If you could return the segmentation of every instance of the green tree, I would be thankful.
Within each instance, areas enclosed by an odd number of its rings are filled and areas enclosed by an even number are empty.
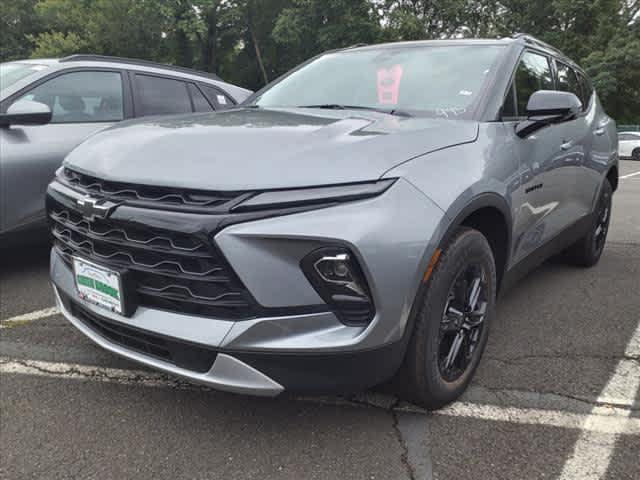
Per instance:
[[[381,30],[379,14],[375,4],[367,0],[293,0],[290,7],[283,9],[278,17],[273,30],[273,37],[285,50],[287,57],[286,67],[291,67],[325,50],[344,47],[360,43],[374,43],[381,38]]]
[[[496,32],[496,23],[500,7],[497,2],[486,0],[384,0],[380,5],[385,17],[387,25],[386,32],[387,37],[393,40],[407,40],[436,39],[462,37],[481,37],[494,36]]]
[[[640,26],[636,26],[625,34],[618,34],[600,50],[595,51],[585,58],[583,62],[592,78],[600,98],[608,113],[620,123],[640,123]]]
[[[163,0],[42,0],[36,6],[36,13],[47,31],[33,37],[35,48],[31,56],[37,57],[48,56],[57,56],[84,51],[97,54],[125,56],[163,60],[167,58],[168,43],[165,39],[168,24]]]
[[[33,47],[31,36],[40,32],[41,29],[40,24],[35,14],[35,6],[38,0],[0,0],[0,61],[24,58],[29,57]]]
[[[607,112],[619,121],[640,122],[640,105],[638,89],[640,85],[640,0],[502,0],[502,11],[500,17],[499,30],[503,34],[519,31],[530,33],[558,48],[572,58],[590,73],[601,100]]]

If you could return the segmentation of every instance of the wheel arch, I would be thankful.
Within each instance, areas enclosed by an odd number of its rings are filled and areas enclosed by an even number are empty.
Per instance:
[[[506,200],[496,193],[484,193],[475,197],[463,208],[457,213],[445,232],[442,239],[441,244],[448,242],[458,228],[464,226],[476,229],[486,237],[496,261],[497,285],[498,293],[507,268],[511,249],[512,235],[512,217]]]
[[[614,192],[616,191],[618,187],[619,179],[618,167],[617,165],[613,165],[608,171],[606,177],[606,178],[609,182],[611,185]]]

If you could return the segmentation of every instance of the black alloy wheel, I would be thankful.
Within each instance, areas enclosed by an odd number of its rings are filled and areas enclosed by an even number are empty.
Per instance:
[[[430,410],[438,409],[458,399],[468,386],[478,366],[488,338],[491,320],[494,315],[497,286],[496,265],[492,250],[485,236],[477,230],[467,227],[459,227],[444,244],[432,270],[421,286],[414,307],[414,323],[403,363],[393,382],[396,392],[406,399]]]
[[[611,207],[611,192],[607,189],[603,189],[603,191],[598,202],[596,209],[596,214],[595,229],[593,237],[594,246],[593,244],[594,251],[599,257],[604,247],[606,240],[609,227]]]
[[[451,286],[440,326],[439,350],[438,355],[438,366],[443,379],[448,382],[454,382],[462,376],[471,364],[477,349],[484,325],[487,307],[486,291],[487,287],[487,274],[481,265],[470,265],[460,273]]]

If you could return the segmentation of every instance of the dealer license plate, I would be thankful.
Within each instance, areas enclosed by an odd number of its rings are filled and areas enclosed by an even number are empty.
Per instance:
[[[73,257],[73,262],[75,282],[78,294],[82,299],[100,307],[119,314],[123,314],[123,309],[122,286],[120,273],[77,257]]]

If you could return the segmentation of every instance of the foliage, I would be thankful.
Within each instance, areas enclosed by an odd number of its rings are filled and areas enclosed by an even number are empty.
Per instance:
[[[33,48],[32,42],[28,36],[39,32],[43,25],[35,17],[35,6],[38,0],[0,0],[0,61],[28,57]]]
[[[386,41],[471,37],[497,37],[523,31],[534,35],[562,50],[588,70],[608,112],[620,121],[640,123],[640,0],[239,0],[0,0],[0,60],[33,57],[54,57],[79,52],[135,57],[183,65],[216,72],[229,81],[257,89],[299,63],[325,50],[358,44]]]
[[[166,28],[165,8],[160,8],[166,3],[159,0],[47,0],[38,2],[35,9],[40,22],[47,27],[47,31],[32,37],[35,45],[32,55],[34,57],[66,55],[70,53],[85,52],[108,55],[130,56],[144,58],[164,58],[171,60],[162,50],[164,44],[162,36]]]
[[[363,43],[375,43],[380,37],[381,29],[378,14],[372,3],[366,0],[293,0],[290,7],[286,8],[280,13],[273,30],[273,36],[280,45],[288,47],[289,68],[323,51]]]

